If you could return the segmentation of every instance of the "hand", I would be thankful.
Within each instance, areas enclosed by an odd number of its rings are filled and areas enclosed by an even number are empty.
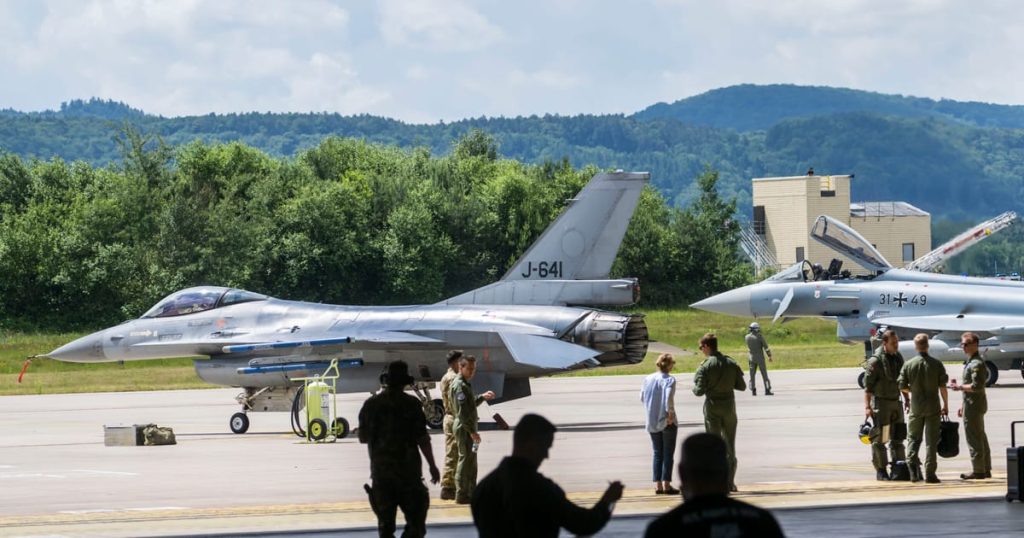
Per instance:
[[[942,409],[941,410],[941,415],[944,416],[948,416],[948,405],[943,405]]]
[[[871,407],[869,406],[865,406],[864,411],[865,409],[865,418],[872,418],[873,416],[873,411]]]
[[[487,401],[493,400],[495,397],[495,393],[492,391],[486,391],[486,392],[482,394],[483,399]]]
[[[609,505],[618,501],[623,496],[624,486],[620,481],[613,481],[615,482],[610,482],[608,487],[600,500]]]
[[[438,484],[440,480],[440,471],[436,465],[431,465],[429,469],[430,475],[430,479],[432,484]]]
[[[769,353],[767,353],[767,357],[769,362],[772,362],[772,355],[769,351]]]
[[[471,433],[471,439],[476,443],[481,443],[481,438],[479,434],[477,433]]]
[[[958,411],[957,416],[962,418],[963,416],[963,409],[962,407],[958,409]]]

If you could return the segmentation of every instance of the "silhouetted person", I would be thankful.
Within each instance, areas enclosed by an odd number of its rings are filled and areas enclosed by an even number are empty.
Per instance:
[[[649,525],[645,534],[646,538],[669,537],[763,537],[768,538],[784,536],[776,520],[768,511],[729,497],[730,479],[730,467],[726,452],[726,444],[720,436],[708,433],[698,433],[690,436],[682,444],[680,455],[679,472],[684,503],[659,517]]]
[[[512,455],[503,459],[499,466],[477,485],[471,504],[473,519],[481,538],[504,537],[558,537],[560,527],[579,535],[591,535],[601,530],[611,517],[612,505],[622,497],[623,485],[617,481],[611,483],[593,508],[587,509],[578,506],[568,500],[565,493],[558,485],[538,472],[538,467],[548,457],[556,429],[547,419],[535,414],[526,414],[514,429]]]
[[[415,380],[408,374],[408,364],[399,360],[388,364],[384,391],[367,399],[359,413],[358,441],[368,444],[373,488],[365,486],[370,497],[371,506],[378,519],[378,529],[380,537],[393,537],[396,527],[396,509],[401,508],[406,521],[402,537],[420,537],[426,534],[425,523],[429,502],[428,492],[423,480],[420,450],[428,461],[432,484],[440,481],[440,473],[435,463],[422,407],[418,399],[404,392],[404,388]]]

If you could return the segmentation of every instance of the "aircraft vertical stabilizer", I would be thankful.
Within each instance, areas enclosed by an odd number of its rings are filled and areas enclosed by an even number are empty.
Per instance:
[[[440,304],[620,305],[631,304],[638,300],[639,287],[635,279],[608,280],[608,276],[644,186],[650,178],[649,172],[597,173],[569,203],[566,208],[503,277],[500,281],[446,300]]]

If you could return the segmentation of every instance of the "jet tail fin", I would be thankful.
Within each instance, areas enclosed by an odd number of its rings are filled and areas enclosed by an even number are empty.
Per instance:
[[[618,172],[596,174],[575,197],[569,200],[566,208],[498,282],[446,300],[446,304],[627,304],[635,302],[639,290],[634,280],[608,280],[609,273],[645,184],[649,181],[649,172]]]

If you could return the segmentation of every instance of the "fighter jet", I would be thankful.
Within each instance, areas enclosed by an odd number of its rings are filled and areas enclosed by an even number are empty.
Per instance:
[[[818,216],[810,236],[867,269],[868,275],[856,276],[842,268],[842,260],[834,259],[826,270],[805,260],[761,282],[725,292],[690,305],[703,310],[744,317],[771,317],[773,321],[802,317],[823,317],[837,320],[837,339],[846,343],[866,342],[873,332],[883,325],[898,330],[902,337],[901,352],[908,357],[916,354],[909,336],[922,332],[930,335],[930,354],[942,360],[961,361],[965,358],[958,342],[962,332],[973,331],[982,339],[980,348],[989,370],[988,385],[996,383],[1000,369],[1024,370],[1024,282],[937,274],[893,267],[872,245],[853,229],[828,216]]]
[[[625,314],[602,310],[595,305],[628,305],[638,301],[639,285],[635,278],[609,279],[610,269],[649,174],[614,172],[595,175],[552,224],[499,281],[431,305],[401,306],[343,306],[284,300],[248,291],[217,286],[192,287],[170,294],[137,319],[87,335],[43,355],[60,361],[81,362],[121,361],[200,356],[193,361],[198,376],[209,383],[243,388],[237,399],[243,408],[228,421],[233,432],[242,434],[249,428],[249,411],[291,411],[302,378],[324,372],[333,359],[340,368],[336,391],[345,393],[372,392],[380,388],[380,375],[385,364],[400,358],[409,363],[417,381],[414,385],[432,427],[440,428],[444,411],[440,399],[431,399],[429,389],[445,372],[447,351],[458,348],[479,358],[474,387],[478,392],[494,390],[497,403],[530,395],[530,378],[569,370],[641,362],[647,352],[648,332],[642,314]]]

